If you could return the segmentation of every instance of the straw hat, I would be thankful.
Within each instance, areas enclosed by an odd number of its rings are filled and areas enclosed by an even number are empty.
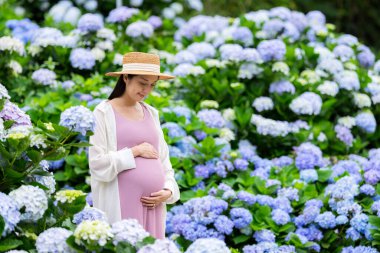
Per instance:
[[[135,52],[130,52],[123,55],[123,67],[121,71],[117,72],[109,72],[105,74],[108,76],[118,76],[122,74],[150,75],[159,76],[159,80],[166,79],[171,79],[176,77],[164,73],[160,73],[160,59],[158,55],[149,53]]]

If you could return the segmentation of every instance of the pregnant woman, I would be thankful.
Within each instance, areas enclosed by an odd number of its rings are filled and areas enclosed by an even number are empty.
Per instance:
[[[118,82],[108,99],[103,101],[95,108],[94,113],[96,120],[94,135],[90,137],[89,160],[91,179],[91,188],[94,207],[101,209],[105,212],[110,223],[124,219],[132,218],[137,219],[142,226],[153,236],[161,239],[165,237],[166,205],[176,202],[180,196],[179,189],[174,177],[174,172],[170,162],[168,148],[161,128],[157,110],[142,100],[151,92],[157,80],[174,78],[174,77],[160,72],[160,60],[158,55],[138,52],[131,52],[124,55],[123,60],[123,69],[119,72],[112,72],[105,74],[111,76],[119,76]]]

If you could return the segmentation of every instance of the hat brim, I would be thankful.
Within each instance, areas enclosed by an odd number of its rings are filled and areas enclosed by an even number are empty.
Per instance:
[[[174,76],[162,73],[157,73],[146,71],[131,71],[123,72],[125,71],[121,71],[119,72],[109,72],[104,75],[109,76],[115,76],[113,77],[119,76],[123,74],[129,74],[142,75],[146,75],[159,76],[159,80],[173,79],[176,77]]]

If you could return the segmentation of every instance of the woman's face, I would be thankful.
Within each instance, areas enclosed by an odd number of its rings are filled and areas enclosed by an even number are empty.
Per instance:
[[[155,85],[157,80],[158,80],[158,76],[145,75],[141,75],[135,76],[132,78],[127,79],[127,75],[124,75],[124,81],[126,84],[126,91],[129,97],[136,101],[141,101],[151,92]]]

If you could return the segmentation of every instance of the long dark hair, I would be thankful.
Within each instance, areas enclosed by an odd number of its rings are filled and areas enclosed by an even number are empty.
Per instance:
[[[122,76],[121,74],[117,82],[115,87],[109,96],[108,99],[111,100],[118,97],[122,96],[125,91],[126,86],[123,78],[123,74]],[[138,75],[131,74],[127,74],[127,78],[130,79]]]

